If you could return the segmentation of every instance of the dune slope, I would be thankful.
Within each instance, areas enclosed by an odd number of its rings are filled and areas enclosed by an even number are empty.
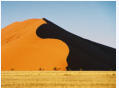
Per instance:
[[[22,22],[16,22],[7,26],[8,27],[3,28],[1,34],[1,64],[2,70],[57,70],[55,69],[61,70],[65,70],[67,66],[67,64],[66,60],[69,52],[69,48],[68,47],[63,41],[57,39],[53,39],[47,38],[49,39],[43,39],[37,36],[36,33],[36,29],[41,25],[46,23],[44,20],[40,19],[29,19],[31,20],[26,20]],[[53,68],[57,67],[56,68],[56,69]]]
[[[48,38],[58,39],[64,41],[68,46],[70,51],[68,56],[67,59],[68,66],[67,69],[72,70],[82,70],[80,69],[87,70],[116,70],[116,49],[113,48],[105,45],[100,44],[95,42],[81,37],[70,32],[69,32],[66,30],[62,28],[54,23],[50,21],[45,18],[42,19],[48,23],[42,25],[36,30],[36,34],[41,38],[47,39]],[[81,30],[83,29],[78,29]]]

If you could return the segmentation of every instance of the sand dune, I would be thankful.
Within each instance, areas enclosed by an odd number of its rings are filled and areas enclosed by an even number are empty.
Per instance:
[[[36,30],[40,25],[45,24],[45,21],[41,19],[29,19],[31,20],[26,20],[22,22],[16,22],[7,26],[8,27],[3,28],[1,34],[1,42],[2,40],[1,47],[1,54],[2,52],[1,58],[2,70],[37,70],[41,69],[46,70],[53,70],[54,67],[56,67],[60,70],[65,70],[66,66],[67,68],[67,64],[66,60],[69,52],[69,48],[68,47],[63,41],[56,39],[43,39],[37,36],[36,34]]]
[[[16,22],[2,29],[2,70],[66,70],[66,66],[68,70],[112,70],[116,71],[116,49],[113,48],[105,45],[103,45],[87,39],[85,39],[66,30],[60,27],[44,18],[42,19],[32,19],[26,20],[22,22]]]

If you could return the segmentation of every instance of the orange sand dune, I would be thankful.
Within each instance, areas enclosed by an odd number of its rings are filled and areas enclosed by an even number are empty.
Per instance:
[[[36,33],[36,29],[41,25],[46,23],[44,20],[40,19],[31,19],[21,22],[16,22],[2,29],[1,36],[1,64],[2,70],[37,70],[41,69],[48,70],[53,70],[54,67],[59,68],[61,68],[58,70],[65,70],[65,69],[67,66],[66,58],[67,58],[69,52],[69,48],[68,47],[65,43],[60,40],[54,39],[43,39],[37,36]]]

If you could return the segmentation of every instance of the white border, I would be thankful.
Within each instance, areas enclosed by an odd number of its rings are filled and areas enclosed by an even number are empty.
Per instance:
[[[116,88],[119,88],[119,0],[117,0],[116,3]]]
[[[73,0],[76,1],[116,1],[116,88],[119,88],[119,0]],[[71,0],[16,0],[19,1],[73,1]],[[17,1],[15,0],[0,0],[0,14],[1,12],[1,1]],[[1,21],[0,22],[0,43],[1,41]],[[0,61],[0,74],[1,74],[1,59]],[[1,55],[1,42],[0,44],[0,57]],[[1,16],[0,15],[0,20],[1,20]],[[1,80],[0,81],[0,86],[1,84]],[[0,79],[1,79],[1,75],[0,75]],[[0,87],[1,88],[1,85]]]

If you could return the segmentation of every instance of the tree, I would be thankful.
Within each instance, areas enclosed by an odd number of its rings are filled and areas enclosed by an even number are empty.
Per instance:
[[[54,67],[53,70],[58,71],[56,70],[60,70],[60,68],[56,67]]]
[[[56,66],[55,68],[54,66],[53,70],[57,70]]]
[[[71,71],[71,68],[70,67],[66,67],[67,71]]]
[[[44,69],[40,68],[39,68],[40,71]]]
[[[14,68],[11,68],[11,71],[14,71]]]

